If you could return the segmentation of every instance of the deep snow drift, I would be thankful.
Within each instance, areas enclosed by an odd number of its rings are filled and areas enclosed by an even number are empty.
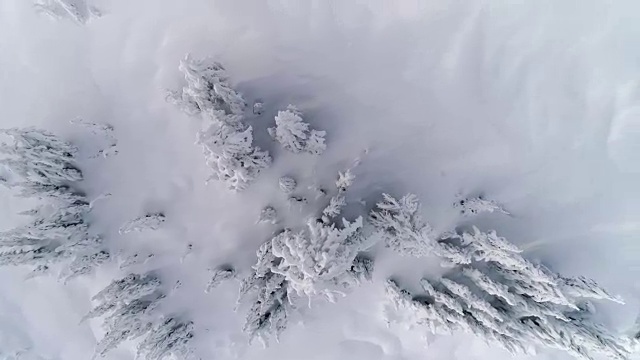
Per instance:
[[[510,214],[478,215],[472,223],[484,229],[492,229],[524,249],[526,257],[540,260],[562,274],[588,276],[627,301],[625,305],[599,304],[598,320],[621,332],[632,326],[639,311],[640,247],[637,242],[640,189],[640,77],[637,14],[640,8],[634,1],[563,3],[555,1],[520,2],[384,1],[272,1],[156,0],[91,2],[102,14],[83,25],[73,21],[54,21],[36,12],[30,1],[6,0],[0,3],[0,116],[2,127],[41,126],[75,143],[89,156],[111,143],[70,121],[78,118],[113,125],[119,148],[116,156],[81,159],[85,190],[92,199],[108,192],[112,195],[94,204],[95,225],[114,252],[155,257],[132,270],[158,269],[166,282],[183,284],[163,304],[163,311],[187,314],[196,321],[196,345],[203,356],[220,359],[336,359],[511,358],[508,353],[467,335],[429,336],[386,323],[382,317],[383,282],[391,275],[416,286],[422,276],[442,273],[437,262],[409,258],[376,248],[373,283],[361,285],[335,304],[314,300],[268,349],[248,344],[242,330],[244,312],[234,312],[238,283],[232,279],[205,293],[213,269],[230,264],[244,277],[256,260],[256,251],[279,227],[257,221],[264,206],[277,206],[284,226],[300,226],[309,209],[288,208],[278,180],[285,175],[296,179],[298,189],[332,185],[338,172],[351,167],[357,179],[349,189],[345,217],[352,219],[372,207],[383,191],[398,196],[410,191],[421,197],[423,215],[439,232],[464,221],[452,206],[458,193],[480,193],[503,204]],[[92,308],[91,297],[111,281],[128,273],[115,263],[65,285],[50,276],[23,281],[27,269],[0,269],[0,358],[88,359],[103,333],[99,322],[78,322]],[[211,173],[194,139],[201,123],[166,101],[166,90],[184,87],[184,77],[177,67],[187,52],[198,58],[210,56],[225,64],[232,82],[250,104],[263,101],[262,115],[248,119],[258,145],[272,154],[274,161],[245,192],[234,194],[217,182],[204,183]],[[267,135],[279,110],[296,104],[312,127],[326,132],[327,150],[320,156],[287,152]],[[25,221],[15,214],[29,207],[4,189],[0,191],[2,231]],[[158,212],[167,217],[158,231],[118,232],[129,220]],[[106,354],[108,359],[133,359],[133,344]],[[563,353],[540,349],[538,358],[570,358]]]

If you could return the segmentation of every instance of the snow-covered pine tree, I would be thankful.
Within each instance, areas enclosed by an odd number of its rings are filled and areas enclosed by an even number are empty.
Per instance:
[[[270,339],[275,338],[277,340],[288,324],[288,320],[294,308],[293,303],[294,293],[290,292],[289,284],[283,275],[274,273],[270,270],[282,260],[273,255],[271,241],[262,244],[257,253],[258,261],[252,268],[251,274],[242,280],[239,293],[238,304],[250,300],[251,304],[246,316],[243,331],[248,334],[250,341],[257,339],[267,346]]]
[[[302,121],[301,113],[296,107],[289,105],[285,111],[279,111],[275,118],[276,127],[268,128],[269,134],[285,148],[285,149],[295,153],[300,153],[305,149],[305,145],[309,130],[309,124]]]
[[[125,234],[133,232],[141,232],[147,230],[158,230],[166,220],[165,215],[161,213],[150,213],[143,216],[138,217],[132,220],[128,221],[120,227],[119,232],[121,234]]]
[[[285,111],[279,111],[275,119],[276,126],[268,129],[270,135],[283,146],[283,148],[294,153],[307,152],[315,155],[319,155],[326,149],[325,138],[326,132],[310,129],[309,124],[304,122],[302,118],[302,114],[294,105],[289,105]]]
[[[43,130],[32,128],[2,130],[0,134],[9,137],[12,141],[0,144],[0,163],[8,173],[4,175],[6,185],[20,190],[20,196],[38,198],[43,202],[34,209],[24,212],[33,219],[30,223],[14,229],[0,233],[0,265],[29,265],[35,267],[33,275],[48,273],[51,263],[66,262],[67,266],[60,275],[64,278],[69,278],[88,273],[94,268],[109,259],[109,254],[103,245],[100,236],[90,234],[88,218],[90,207],[85,195],[76,188],[78,182],[82,180],[82,173],[75,164],[76,147]]]
[[[240,191],[245,189],[257,178],[261,171],[269,167],[271,163],[271,158],[267,152],[252,146],[253,138],[251,125],[241,132],[226,124],[218,125],[212,124],[208,129],[201,131],[197,134],[197,143],[202,145],[207,164],[213,171],[212,178],[223,182],[229,190]]]
[[[75,164],[76,157],[78,150],[74,145],[62,140],[53,134],[43,130],[34,128],[14,128],[0,130],[0,135],[11,138],[12,142],[2,142],[0,148],[3,158],[1,162],[11,173],[14,185],[29,189],[33,187],[53,187],[57,189],[69,183],[77,182],[82,180],[82,173]]]
[[[148,331],[143,339],[138,346],[137,357],[144,355],[145,359],[150,360],[179,359],[188,360],[193,357],[193,349],[191,341],[194,337],[194,324],[190,321],[184,321],[176,317],[170,316],[159,322]]]
[[[228,280],[234,279],[236,276],[236,272],[234,268],[227,266],[220,267],[213,269],[209,269],[210,274],[210,279],[206,287],[205,291],[207,294],[224,282]]]
[[[84,24],[93,19],[101,16],[101,12],[96,8],[87,4],[86,0],[37,0],[34,5],[37,11],[46,14],[55,19],[69,19],[74,21],[79,24]]]
[[[371,260],[357,256],[365,248],[365,242],[361,230],[363,223],[362,216],[351,222],[337,217],[345,203],[344,194],[353,182],[355,176],[349,171],[339,174],[336,184],[336,197],[343,201],[331,200],[323,212],[307,220],[306,227],[299,230],[285,229],[261,246],[257,253],[258,259],[251,275],[242,280],[238,305],[251,296],[253,301],[245,322],[244,331],[248,333],[251,339],[258,338],[266,344],[271,337],[277,338],[286,327],[292,311],[294,301],[301,295],[307,296],[310,303],[312,297],[320,295],[334,302],[336,294],[342,294],[341,290],[352,287],[370,279],[373,264]],[[306,203],[306,198],[300,197],[297,203]]]
[[[193,336],[191,323],[179,321],[176,317],[166,317],[158,310],[158,306],[165,297],[162,290],[162,282],[154,273],[147,273],[142,275],[130,274],[121,279],[115,280],[92,298],[98,304],[82,320],[105,316],[102,325],[106,333],[96,346],[95,355],[103,356],[120,345],[124,341],[142,338],[138,346],[138,355],[144,355],[149,360],[161,360],[172,354],[185,359],[192,353],[189,343]]]
[[[77,256],[74,260],[70,262],[66,271],[62,273],[62,277],[66,282],[79,276],[90,274],[96,266],[106,262],[111,259],[110,254],[107,250],[101,250],[97,252],[91,252],[85,255]]]
[[[310,298],[320,294],[326,296],[331,302],[335,301],[335,295],[340,292],[332,290],[330,285],[335,283],[335,278],[342,276],[350,270],[357,254],[361,250],[362,238],[360,232],[362,225],[362,218],[360,217],[351,223],[344,219],[342,227],[338,228],[333,224],[325,224],[321,221],[314,219],[308,219],[306,230],[297,232],[286,229],[271,240],[273,255],[281,259],[270,271],[284,276],[289,283],[291,288],[299,295],[305,295]]]
[[[124,341],[135,339],[145,334],[150,331],[158,315],[156,312],[159,301],[157,297],[150,297],[147,299],[135,299],[129,302],[124,302],[115,306],[113,310],[104,318],[103,327],[106,332],[96,346],[95,355],[104,356],[109,352],[117,347]]]
[[[335,183],[337,192],[330,200],[328,205],[323,209],[321,219],[326,224],[331,223],[340,213],[345,205],[346,207],[346,199],[345,194],[347,190],[353,183],[355,177],[349,168],[344,172],[338,172],[338,178]]]
[[[117,307],[124,303],[128,303],[137,299],[141,299],[159,292],[162,284],[159,278],[155,274],[149,273],[142,275],[132,273],[121,279],[114,280],[99,292],[91,298],[100,304],[90,311],[83,319],[84,320],[101,316],[113,310]]]
[[[518,248],[494,232],[484,233],[474,227],[474,233],[463,233],[455,246],[467,249],[460,251],[471,255],[474,262],[451,271],[450,275],[435,281],[424,279],[420,282],[427,295],[415,298],[392,282],[387,283],[387,290],[392,308],[405,315],[402,319],[425,327],[431,333],[450,333],[456,331],[470,332],[491,343],[496,343],[514,353],[530,352],[532,345],[563,350],[578,358],[591,359],[597,352],[613,358],[626,359],[631,351],[630,339],[616,334],[593,321],[591,315],[592,306],[588,305],[587,299],[604,299],[619,301],[590,279],[562,277],[541,265],[535,264],[523,258]]]
[[[279,184],[280,190],[284,193],[288,195],[292,193],[295,189],[297,185],[297,183],[294,178],[293,178],[289,176],[284,176],[279,178]]]
[[[425,256],[429,254],[433,245],[433,231],[430,225],[424,222],[419,213],[419,202],[417,196],[409,193],[398,200],[388,194],[382,194],[383,200],[377,203],[375,208],[371,212],[368,219],[370,224],[372,225],[385,241],[386,245],[396,252],[413,256]]]
[[[204,122],[202,129],[198,132],[196,143],[202,146],[207,165],[214,171],[212,177],[224,183],[230,190],[237,191],[244,190],[250,183],[254,181],[262,170],[270,166],[271,158],[267,152],[253,146],[253,128],[243,123],[246,104],[244,98],[228,82],[228,77],[224,68],[221,64],[208,58],[196,61],[187,55],[180,65],[180,69],[184,74],[187,85],[179,92],[169,92],[168,100],[178,106],[186,113],[193,116],[202,115]]]
[[[355,179],[355,175],[351,172],[351,169],[348,169],[344,172],[338,172],[338,178],[335,183],[337,190],[338,188],[338,193],[343,193],[350,187],[351,187]]]
[[[119,267],[122,270],[138,265],[147,263],[156,256],[152,253],[144,254],[136,253],[130,254],[132,255],[123,256],[120,254],[119,258],[122,258]]]
[[[321,220],[326,223],[328,223],[334,218],[339,215],[343,207],[346,206],[346,199],[343,194],[339,193],[330,198],[329,203],[323,210]]]
[[[305,151],[313,155],[321,155],[326,149],[326,145],[325,141],[326,131],[322,131],[313,129],[311,129],[308,137],[305,144]]]
[[[176,105],[189,115],[193,116],[213,112],[219,112],[226,115],[234,115],[229,124],[240,122],[246,103],[242,96],[233,90],[228,81],[229,79],[225,68],[218,62],[210,58],[194,59],[188,53],[180,63],[179,69],[183,74],[187,84],[179,91],[169,91],[167,100]]]
[[[273,255],[281,259],[270,271],[284,276],[291,288],[299,295],[306,295],[310,300],[313,296],[322,295],[331,301],[335,301],[335,294],[343,294],[333,286],[341,280],[337,279],[346,276],[354,264],[357,254],[363,249],[364,241],[361,230],[363,225],[361,216],[351,222],[343,218],[341,222],[337,219],[342,207],[346,204],[344,194],[355,178],[349,170],[344,173],[340,173],[336,182],[337,194],[332,198],[320,217],[307,219],[306,227],[298,231],[286,229],[272,238],[271,243]]]
[[[398,200],[387,194],[383,194],[383,200],[377,203],[375,208],[370,212],[368,220],[375,230],[377,235],[381,237],[389,248],[403,255],[422,257],[435,255],[440,257],[446,266],[453,266],[457,264],[467,264],[472,260],[465,249],[458,248],[445,241],[440,240],[442,236],[438,236],[430,225],[423,220],[420,214],[420,206],[417,196],[413,194],[407,194]]]

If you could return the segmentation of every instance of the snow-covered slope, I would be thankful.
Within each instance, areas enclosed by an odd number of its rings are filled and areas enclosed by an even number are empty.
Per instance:
[[[205,294],[210,269],[231,264],[244,276],[256,260],[256,250],[281,226],[304,226],[304,217],[321,207],[317,201],[300,210],[288,206],[277,180],[284,175],[295,178],[303,192],[315,184],[331,188],[338,172],[353,166],[356,180],[349,190],[345,217],[352,219],[370,209],[384,191],[399,196],[411,191],[421,197],[424,216],[439,232],[461,223],[495,230],[524,249],[526,257],[540,260],[562,274],[589,276],[626,300],[626,305],[599,304],[601,322],[624,332],[640,312],[640,248],[636,240],[640,227],[640,151],[640,76],[637,15],[640,6],[633,1],[533,2],[463,1],[325,1],[103,0],[91,2],[103,13],[83,26],[73,21],[53,21],[36,12],[29,0],[0,1],[0,116],[2,127],[41,126],[77,144],[85,156],[79,161],[85,176],[82,186],[91,199],[108,192],[112,196],[96,202],[92,212],[97,232],[102,233],[114,253],[156,256],[133,270],[157,269],[168,285],[180,280],[183,285],[163,302],[163,312],[186,314],[196,321],[196,345],[202,357],[256,359],[401,359],[444,358],[486,359],[512,356],[467,335],[422,337],[422,333],[388,325],[382,317],[383,282],[392,275],[416,286],[418,278],[442,272],[437,262],[406,258],[377,247],[373,282],[359,287],[335,304],[313,300],[311,309],[302,307],[287,332],[266,350],[257,343],[249,346],[242,331],[243,309],[234,313],[238,284],[234,279]],[[257,144],[271,153],[274,162],[245,192],[231,193],[219,182],[204,183],[211,173],[195,140],[201,122],[166,102],[166,90],[185,86],[178,65],[187,52],[198,58],[212,56],[225,65],[232,82],[251,104],[258,99],[264,103],[263,115],[248,118]],[[0,269],[0,338],[8,355],[24,350],[46,359],[85,359],[92,356],[96,340],[104,335],[98,320],[77,324],[91,306],[91,296],[126,272],[115,263],[65,285],[47,277],[23,281],[26,270],[9,268]],[[267,135],[278,111],[294,103],[314,129],[327,131],[327,150],[320,156],[287,152]],[[512,216],[491,214],[464,220],[453,206],[458,194],[482,194],[503,204]],[[119,154],[105,158],[88,158],[109,142],[70,121],[77,118],[114,125]],[[118,234],[122,224],[149,213],[163,213],[167,219],[158,230]],[[23,221],[16,213],[27,207],[2,189],[1,229],[8,229]],[[255,224],[266,205],[275,206],[283,218],[281,225]],[[130,344],[108,354],[107,359],[131,359],[135,354]],[[542,349],[537,358],[569,358],[565,354]],[[15,331],[17,340],[1,334]]]

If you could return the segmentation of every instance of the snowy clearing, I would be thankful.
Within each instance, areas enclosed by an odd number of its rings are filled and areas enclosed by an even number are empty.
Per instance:
[[[45,133],[11,130],[0,134],[0,204],[0,359],[81,360],[103,355],[105,359],[293,359],[414,360],[421,359],[505,359],[638,358],[634,337],[640,329],[640,244],[640,85],[638,3],[628,0],[568,2],[431,1],[147,0],[5,0],[0,3],[0,129],[41,128]]]

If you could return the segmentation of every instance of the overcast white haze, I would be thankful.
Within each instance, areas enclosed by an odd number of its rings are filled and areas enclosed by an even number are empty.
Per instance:
[[[301,226],[307,210],[286,209],[286,197],[278,187],[278,178],[287,174],[297,179],[301,190],[316,183],[330,187],[338,173],[359,160],[344,216],[352,219],[369,211],[384,191],[398,197],[411,191],[420,197],[423,217],[442,232],[459,223],[497,232],[525,250],[523,255],[568,276],[587,275],[626,300],[624,305],[597,301],[597,321],[622,334],[632,328],[640,310],[640,177],[640,3],[636,1],[490,1],[426,0],[422,1],[202,0],[94,0],[103,15],[84,24],[39,14],[30,0],[1,0],[0,5],[0,128],[38,126],[80,146],[79,165],[85,176],[81,186],[91,199],[106,192],[112,196],[96,202],[91,215],[94,227],[115,254],[154,253],[156,258],[132,271],[157,270],[169,288],[178,279],[184,284],[162,303],[162,311],[184,315],[195,322],[194,345],[202,359],[320,360],[573,359],[564,352],[539,347],[537,355],[512,355],[469,334],[432,335],[387,322],[383,314],[384,280],[393,276],[414,290],[420,278],[444,273],[436,259],[403,257],[379,244],[367,252],[376,260],[373,281],[362,284],[333,304],[318,298],[307,308],[305,299],[279,341],[264,349],[258,341],[250,345],[242,331],[245,308],[234,312],[239,282],[230,280],[207,294],[208,268],[230,264],[243,276],[249,274],[259,247],[280,227],[255,222],[266,204],[277,207],[285,226]],[[126,275],[115,260],[65,284],[54,275],[24,280],[29,268],[0,267],[0,359],[88,360],[93,356],[95,344],[104,334],[99,318],[79,323],[92,306],[91,297],[116,278]],[[234,194],[217,181],[205,182],[210,172],[195,138],[201,122],[166,101],[167,89],[181,89],[186,81],[177,66],[188,52],[195,58],[211,56],[225,65],[232,84],[251,105],[258,99],[264,102],[264,115],[246,120],[253,127],[255,143],[272,154],[273,162],[246,191]],[[327,150],[320,156],[290,154],[269,138],[266,128],[274,125],[274,115],[289,104],[297,105],[313,128],[326,130]],[[502,204],[513,216],[483,214],[463,220],[452,206],[459,192],[481,194]],[[114,125],[119,154],[106,158],[89,158],[105,141],[69,121],[77,119]],[[0,189],[0,228],[4,231],[25,222],[18,214],[31,204],[4,187]],[[153,211],[164,213],[167,220],[159,230],[119,235],[121,224]],[[107,353],[106,360],[135,359],[135,340]],[[179,260],[190,242],[194,250],[183,262]]]

